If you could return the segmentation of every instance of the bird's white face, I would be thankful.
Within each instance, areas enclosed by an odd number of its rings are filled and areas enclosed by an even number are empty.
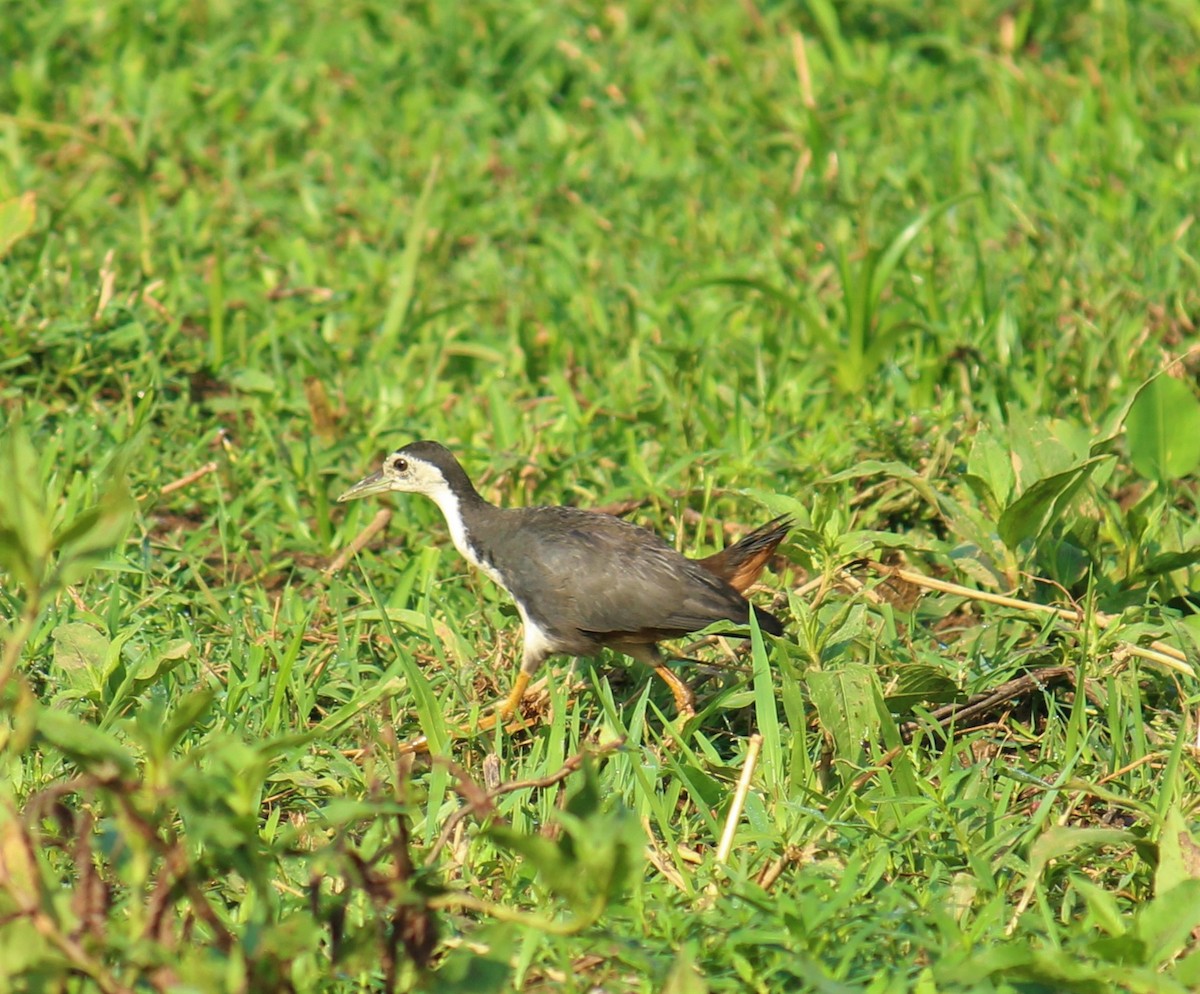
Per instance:
[[[361,480],[340,496],[338,503],[388,492],[406,492],[423,494],[434,498],[448,490],[448,484],[440,468],[422,459],[409,455],[402,449],[386,457],[380,470]]]
[[[468,539],[459,497],[451,486],[443,469],[435,463],[412,453],[410,446],[399,450],[386,457],[380,470],[358,482],[337,499],[342,502],[388,492],[402,492],[423,494],[436,502],[445,517],[455,546],[469,561],[482,568],[495,578],[490,566],[478,558]],[[435,454],[442,453],[461,474],[452,457],[438,446],[433,449]],[[470,491],[470,484],[463,473],[462,482]]]

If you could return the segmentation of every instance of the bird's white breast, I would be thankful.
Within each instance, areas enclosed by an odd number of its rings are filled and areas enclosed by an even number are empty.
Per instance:
[[[503,589],[511,594],[502,574],[493,565],[480,555],[477,549],[471,542],[462,516],[459,498],[447,487],[431,495],[438,505],[446,520],[454,546],[465,559],[483,572]]]

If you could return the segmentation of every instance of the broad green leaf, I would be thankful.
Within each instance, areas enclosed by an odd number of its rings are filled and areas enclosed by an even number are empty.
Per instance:
[[[1156,968],[1177,956],[1193,944],[1193,931],[1200,926],[1200,879],[1192,877],[1179,883],[1162,896],[1157,896],[1137,910],[1135,930],[1147,950],[1144,965]]]
[[[796,522],[796,527],[792,537],[798,532],[811,526],[811,517],[808,502],[786,494],[780,494],[770,490],[750,487],[738,489],[736,492],[752,499],[763,505],[771,515],[789,514]]]
[[[967,465],[968,483],[972,477],[982,482],[993,500],[997,512],[1009,502],[1015,482],[1011,453],[1007,444],[988,431],[982,429],[974,437]]]
[[[564,899],[578,912],[585,912],[590,906],[587,881],[582,881],[576,861],[568,857],[560,844],[542,836],[523,833],[503,824],[492,824],[487,827],[486,834],[501,845],[525,858],[551,890]]]
[[[1167,376],[1158,376],[1140,389],[1125,421],[1130,457],[1135,469],[1147,478],[1164,482],[1181,478],[1193,472],[1200,463],[1200,403],[1190,387],[1181,381]]]
[[[1200,950],[1195,950],[1182,957],[1172,964],[1171,975],[1186,989],[1190,991],[1200,990]]]
[[[91,569],[97,559],[107,554],[121,542],[128,531],[137,507],[122,477],[117,476],[110,481],[97,504],[81,513],[54,536],[52,544],[59,554],[57,577],[59,582],[66,584],[77,582]]]
[[[86,770],[101,764],[113,764],[121,774],[128,775],[135,771],[135,762],[130,753],[112,736],[66,712],[44,708],[37,717],[37,731],[48,743],[65,754]]]
[[[1006,434],[1015,481],[1015,492],[1020,494],[1042,480],[1072,469],[1086,457],[1088,451],[1075,452],[1063,442],[1054,429],[1054,422],[1047,418],[1036,416],[1019,408],[1011,408],[1006,413],[1007,419]]]
[[[146,652],[133,664],[133,672],[140,687],[158,679],[173,670],[192,653],[194,646],[189,639],[175,639],[158,649]]]
[[[823,482],[832,483],[878,476],[886,476],[907,483],[942,518],[950,532],[962,540],[953,555],[961,558],[973,577],[986,585],[1006,589],[1015,585],[1016,565],[1009,550],[997,537],[995,523],[970,502],[960,502],[907,465],[894,461],[865,460],[846,470],[827,477]]]
[[[1177,803],[1169,808],[1163,821],[1158,842],[1158,861],[1155,874],[1154,889],[1156,897],[1164,895],[1187,880],[1200,880],[1200,846],[1191,833]]]
[[[965,962],[954,962],[937,970],[939,978],[943,983],[956,983],[976,984],[991,975],[1023,970],[1031,965],[1035,957],[1034,949],[1027,943],[1010,943],[987,946],[971,952]]]
[[[857,759],[861,753],[864,741],[875,736],[879,726],[879,717],[875,707],[876,675],[871,667],[861,664],[850,664],[835,670],[809,672],[806,678],[811,696],[822,726],[833,738],[837,757],[845,759]]]
[[[1037,481],[1002,513],[998,526],[1000,537],[1007,547],[1014,550],[1027,540],[1037,538],[1064,513],[1070,503],[1085,484],[1095,467],[1111,457],[1098,455],[1066,471]]]
[[[277,394],[280,388],[275,378],[262,370],[252,369],[239,369],[229,377],[229,386],[243,393],[273,396]]]
[[[1091,848],[1105,846],[1131,846],[1139,841],[1135,834],[1127,830],[1062,826],[1054,826],[1041,834],[1033,844],[1030,851],[1028,872],[1030,881],[1038,879],[1050,861],[1070,853],[1080,848]]]
[[[111,643],[107,636],[90,624],[79,622],[72,622],[58,625],[51,634],[54,644],[53,665],[60,670],[75,689],[90,693],[100,688]]]
[[[109,638],[89,623],[69,622],[58,625],[51,634],[54,643],[53,664],[67,673],[90,669],[98,674],[103,672],[110,644]]]
[[[382,803],[377,800],[364,800],[356,798],[335,798],[327,801],[320,809],[319,825],[324,829],[340,829],[351,826],[360,821],[377,818],[385,814],[403,815],[407,811],[402,803]],[[277,777],[269,777],[269,782],[276,782]]]
[[[1173,572],[1200,563],[1200,547],[1186,551],[1166,552],[1150,555],[1139,564],[1139,571],[1142,575],[1155,576]]]
[[[849,647],[865,636],[869,637],[870,629],[869,612],[864,604],[848,601],[835,617],[828,620],[822,641],[821,654],[822,663],[833,662],[845,654]]]
[[[24,992],[40,989],[26,985],[28,979],[42,972],[46,975],[68,976],[71,972],[70,960],[53,943],[50,939],[39,932],[33,921],[26,917],[14,919],[6,915],[8,919],[0,929],[0,964],[4,964],[0,976],[0,992]],[[15,986],[9,984],[9,977],[17,982]],[[44,991],[50,987],[40,987]]]
[[[944,704],[956,699],[961,695],[958,686],[938,667],[922,664],[910,664],[898,668],[894,679],[886,689],[886,701],[890,711],[894,713],[905,713],[920,704]]]

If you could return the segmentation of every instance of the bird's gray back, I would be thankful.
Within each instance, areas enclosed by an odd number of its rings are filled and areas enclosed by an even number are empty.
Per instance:
[[[749,604],[725,582],[682,555],[650,531],[609,515],[563,507],[537,507],[518,509],[496,509],[488,530],[491,556],[504,576],[505,587],[541,627],[563,640],[641,632],[657,633],[655,639],[695,631],[718,621],[747,622]],[[578,643],[572,651],[583,652],[585,647]]]

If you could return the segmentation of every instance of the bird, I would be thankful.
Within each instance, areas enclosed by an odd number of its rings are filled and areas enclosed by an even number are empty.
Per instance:
[[[606,646],[649,666],[670,687],[681,720],[695,716],[694,693],[667,665],[658,642],[682,637],[721,621],[746,626],[752,611],[760,630],[778,637],[784,629],[776,616],[748,602],[743,594],[755,581],[794,523],[787,515],[777,517],[716,554],[696,560],[685,557],[655,533],[616,516],[569,506],[499,507],[482,498],[453,452],[434,440],[410,442],[384,458],[381,468],[353,485],[338,497],[339,503],[391,492],[416,493],[431,498],[442,512],[457,551],[510,595],[524,624],[521,665],[511,691],[497,709],[501,721],[516,713],[532,677],[550,655],[593,656]]]

